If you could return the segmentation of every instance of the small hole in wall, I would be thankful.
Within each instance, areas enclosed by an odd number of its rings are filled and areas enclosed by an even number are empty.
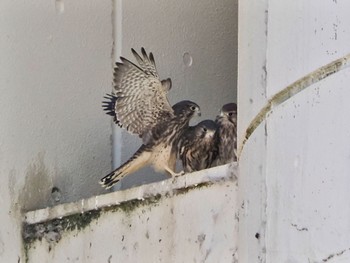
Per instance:
[[[51,190],[51,197],[54,202],[57,203],[61,201],[61,190],[57,187],[53,187]]]
[[[192,66],[193,60],[192,56],[187,52],[185,52],[183,56],[183,60],[184,64],[188,67]]]
[[[260,234],[258,233],[256,233],[255,236],[256,239],[259,239],[260,238]]]

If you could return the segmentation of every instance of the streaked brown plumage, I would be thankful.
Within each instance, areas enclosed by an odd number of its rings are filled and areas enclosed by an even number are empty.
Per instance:
[[[228,103],[223,106],[219,114],[216,119],[216,122],[218,126],[217,134],[218,146],[218,156],[216,162],[215,160],[215,165],[222,165],[230,162],[237,161],[237,103]]]
[[[108,175],[101,179],[100,183],[105,187],[109,188],[127,175],[147,165],[152,165],[155,170],[161,172],[166,172],[172,176],[176,176],[175,167],[178,141],[184,131],[188,126],[190,120],[196,113],[200,113],[199,107],[196,103],[189,101],[182,101],[171,107],[165,94],[171,89],[171,79],[160,81],[152,53],[148,56],[142,47],[142,58],[132,48],[132,51],[138,62],[139,67],[121,56],[122,63],[116,63],[114,78],[114,93],[105,97],[108,100],[103,102],[103,107],[107,114],[113,116],[114,122],[127,130],[131,133],[136,134],[142,138],[143,144],[130,159]]]
[[[185,172],[190,172],[197,171],[211,167],[213,162],[217,156],[217,146],[215,133],[216,133],[217,126],[215,122],[211,120],[204,120],[195,126],[189,127],[187,129],[180,140],[179,147],[179,156],[182,162]]]
[[[152,53],[148,56],[144,48],[141,49],[143,59],[133,48],[132,51],[138,62],[139,66],[122,57],[120,58],[122,62],[117,62],[114,72],[114,89],[112,95],[107,95],[108,101],[105,101],[103,106],[109,115],[112,115],[116,124],[133,134],[138,134],[141,138],[161,120],[168,118],[172,111],[171,107],[165,94],[171,89],[172,84],[170,78],[160,81],[156,68],[154,58]],[[113,96],[117,98],[114,101],[112,98]]]

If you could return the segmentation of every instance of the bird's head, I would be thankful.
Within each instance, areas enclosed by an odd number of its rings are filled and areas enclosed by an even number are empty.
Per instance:
[[[237,104],[235,103],[229,103],[222,106],[220,113],[220,117],[228,120],[233,123],[236,123],[237,121]]]
[[[214,121],[210,120],[206,120],[202,121],[195,126],[195,131],[196,137],[203,139],[212,139],[214,136],[217,128],[217,124]]]
[[[174,113],[177,117],[184,118],[188,120],[189,120],[195,115],[201,116],[200,108],[197,104],[191,101],[185,100],[177,103],[172,107],[174,111]]]

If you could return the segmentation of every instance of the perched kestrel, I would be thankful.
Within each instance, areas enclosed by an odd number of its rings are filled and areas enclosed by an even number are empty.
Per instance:
[[[167,92],[171,89],[171,81],[169,78],[165,80],[160,80],[157,72],[153,54],[147,55],[146,51],[142,48],[142,57],[132,48],[132,52],[138,62],[139,66],[122,57],[120,58],[122,62],[116,64],[114,75],[114,87],[113,94],[105,97],[108,100],[103,102],[103,107],[107,114],[113,116],[114,122],[128,131],[133,134],[137,134],[142,139],[143,143],[133,156],[118,168],[100,180],[101,185],[108,189],[127,175],[134,172],[147,165],[152,165],[155,170],[159,172],[165,172],[172,176],[176,176],[175,169],[178,141],[185,129],[188,127],[190,119],[196,114],[200,114],[200,108],[196,103],[189,101],[182,101],[171,107],[166,96]]]
[[[179,155],[183,165],[185,172],[190,172],[197,171],[211,167],[213,162],[217,156],[217,145],[215,133],[216,133],[217,125],[214,121],[210,120],[204,120],[195,126],[189,127],[187,129],[180,140],[179,145]]]
[[[217,132],[216,134],[218,142],[218,156],[216,162],[215,160],[215,165],[222,165],[230,162],[237,161],[237,103],[228,103],[223,106],[219,114],[216,118],[216,122],[218,126]]]

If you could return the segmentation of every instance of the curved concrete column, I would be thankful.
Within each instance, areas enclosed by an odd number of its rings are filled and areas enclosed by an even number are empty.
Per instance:
[[[238,83],[240,156],[239,163],[239,180],[241,208],[239,233],[239,257],[241,262],[330,262],[340,260],[347,262],[350,258],[350,244],[348,219],[350,215],[350,207],[345,204],[350,195],[346,186],[350,184],[350,135],[350,127],[347,114],[350,110],[350,106],[346,98],[350,97],[349,43],[350,33],[346,25],[350,24],[350,19],[345,10],[349,10],[350,3],[335,1],[259,1],[241,1],[239,13],[239,62]]]

